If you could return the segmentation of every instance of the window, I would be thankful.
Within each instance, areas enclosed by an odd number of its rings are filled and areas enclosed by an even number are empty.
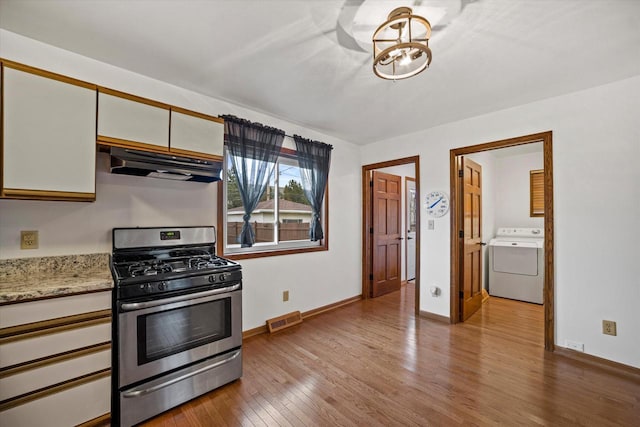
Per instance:
[[[246,254],[253,254],[251,257],[273,255],[311,250],[326,250],[327,246],[326,238],[320,241],[309,241],[309,230],[312,217],[312,208],[304,192],[300,174],[301,170],[297,160],[295,150],[283,149],[274,167],[265,192],[251,214],[250,223],[255,236],[255,242],[252,247],[242,248],[237,239],[242,229],[243,223],[244,209],[229,153],[225,151],[223,195],[223,224],[224,236],[223,255],[241,257]],[[326,229],[327,205],[325,200],[321,216],[322,226]]]
[[[544,217],[544,170],[532,170],[530,173],[530,217]]]

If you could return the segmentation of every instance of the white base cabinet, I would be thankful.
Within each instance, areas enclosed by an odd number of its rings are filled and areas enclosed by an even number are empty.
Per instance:
[[[4,305],[0,307],[0,426],[72,426],[106,416],[110,413],[111,391],[111,290],[92,293]]]

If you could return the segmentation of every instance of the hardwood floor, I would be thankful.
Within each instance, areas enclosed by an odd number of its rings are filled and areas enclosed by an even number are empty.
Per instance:
[[[556,354],[546,353],[543,348],[543,307],[492,297],[477,314],[464,323],[452,325],[413,316],[413,287],[410,283],[399,291],[375,299],[363,301],[305,320],[302,324],[272,335],[258,335],[244,342],[244,373],[241,379],[148,421],[147,426],[378,426],[531,425],[637,426],[640,422],[640,376],[578,361]]]

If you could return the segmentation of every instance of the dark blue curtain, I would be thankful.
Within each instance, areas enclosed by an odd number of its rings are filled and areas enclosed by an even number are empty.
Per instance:
[[[249,222],[252,213],[266,189],[281,149],[282,143],[285,135],[284,131],[266,126],[233,116],[226,115],[221,117],[225,120],[225,140],[236,177],[244,209],[243,226],[237,242],[243,247],[251,247],[255,241],[255,234]]]
[[[312,218],[310,226],[309,235],[311,241],[317,241],[324,238],[321,220],[320,220],[323,201],[329,173],[332,146],[327,144],[316,141],[312,141],[296,135],[294,135],[303,189],[305,194],[311,205],[312,209]]]

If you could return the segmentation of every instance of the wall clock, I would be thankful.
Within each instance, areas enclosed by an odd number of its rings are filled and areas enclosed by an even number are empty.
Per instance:
[[[448,195],[444,192],[438,191],[434,191],[427,194],[425,202],[425,206],[427,209],[427,215],[435,218],[444,216],[449,210],[449,199]]]

